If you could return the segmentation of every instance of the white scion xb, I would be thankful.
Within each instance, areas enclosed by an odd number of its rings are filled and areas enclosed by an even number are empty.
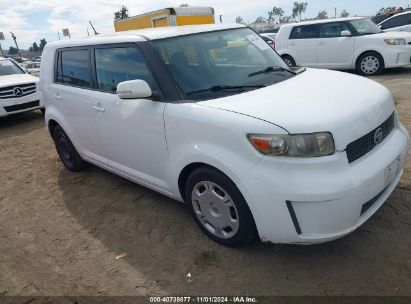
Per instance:
[[[307,21],[299,23],[282,25],[276,37],[276,50],[290,66],[298,65],[319,68],[328,68],[344,70],[355,69],[361,74],[370,76],[378,74],[386,68],[404,67],[411,63],[411,33],[403,32],[383,32],[369,19],[359,17],[343,18]]]
[[[207,235],[217,242],[233,246],[246,243],[257,236],[266,242],[308,244],[324,242],[341,237],[355,230],[378,210],[399,182],[408,153],[408,133],[398,119],[392,96],[386,88],[365,78],[339,72],[289,67],[268,44],[250,29],[241,25],[216,24],[143,30],[49,43],[44,50],[40,76],[41,89],[46,107],[46,122],[62,162],[69,170],[78,171],[91,163],[187,204],[196,222]]]

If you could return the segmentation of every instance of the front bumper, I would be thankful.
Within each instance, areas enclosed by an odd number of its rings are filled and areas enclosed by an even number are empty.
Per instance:
[[[407,45],[408,46],[401,46],[395,47],[393,46],[391,50],[385,54],[384,59],[386,69],[387,68],[402,67],[411,64],[411,46]]]
[[[42,108],[40,101],[40,96],[38,92],[32,94],[18,98],[0,99],[0,117],[18,113],[30,111]]]
[[[386,200],[399,182],[408,153],[409,140],[408,131],[399,123],[384,141],[370,152],[350,165],[345,152],[336,152],[333,156],[310,159],[301,159],[265,157],[242,178],[237,184],[248,203],[254,217],[261,241],[277,243],[289,243],[312,244],[333,240],[348,234],[356,229],[372,216]],[[387,168],[394,168],[392,173],[387,181]],[[396,167],[391,165],[396,162]]]

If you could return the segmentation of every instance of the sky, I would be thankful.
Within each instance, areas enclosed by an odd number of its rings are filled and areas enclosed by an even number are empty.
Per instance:
[[[62,28],[69,28],[72,37],[83,37],[87,35],[87,29],[91,35],[93,32],[88,22],[90,19],[98,32],[103,33],[109,33],[114,31],[113,22],[113,13],[123,5],[127,6],[131,16],[167,7],[178,6],[183,3],[193,6],[211,6],[215,8],[216,16],[222,15],[224,24],[234,22],[236,17],[240,16],[247,22],[251,22],[260,16],[267,17],[267,12],[275,6],[283,9],[287,16],[291,14],[294,0],[182,0],[176,1],[170,0],[44,0],[0,0],[0,32],[4,32],[6,40],[0,42],[5,51],[14,44],[9,31],[15,34],[20,48],[26,49],[35,41],[39,44],[40,39],[44,38],[48,41],[58,40],[58,31],[63,40],[61,32]],[[308,2],[307,10],[303,17],[311,18],[316,17],[319,11],[326,10],[329,16],[333,18],[336,7],[338,15],[345,8],[351,15],[366,16],[374,15],[382,7],[394,6],[411,7],[411,0],[304,0]]]

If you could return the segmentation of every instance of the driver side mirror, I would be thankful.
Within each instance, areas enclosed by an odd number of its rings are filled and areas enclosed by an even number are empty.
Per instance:
[[[352,33],[350,31],[346,30],[344,31],[342,31],[341,34],[342,37],[348,37],[352,36]]]
[[[138,79],[139,80],[134,80],[126,81],[122,82],[117,85],[117,89],[116,93],[119,98],[124,99],[141,99],[148,98],[152,97],[153,93],[150,87],[146,81]]]

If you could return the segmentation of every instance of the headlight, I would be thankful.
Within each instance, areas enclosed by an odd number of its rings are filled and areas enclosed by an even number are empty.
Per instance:
[[[325,132],[320,133],[287,135],[268,135],[250,134],[248,137],[253,146],[260,152],[266,155],[296,157],[317,157],[331,155],[335,153],[335,147],[333,138],[331,133]]]
[[[405,39],[386,39],[384,40],[387,45],[404,45],[406,44]]]

